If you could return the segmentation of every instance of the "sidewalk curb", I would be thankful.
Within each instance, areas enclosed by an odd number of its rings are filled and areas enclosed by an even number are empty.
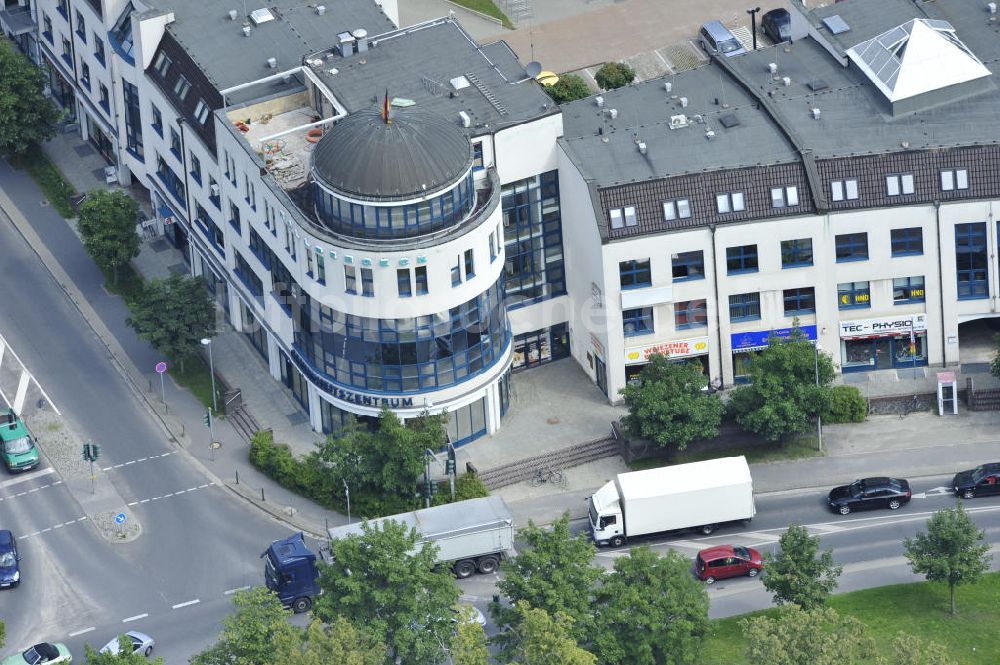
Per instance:
[[[289,521],[286,516],[272,511],[244,496],[212,472],[196,457],[188,451],[186,428],[182,425],[181,434],[176,433],[167,420],[166,414],[161,414],[134,378],[143,374],[132,362],[116,338],[86,301],[82,294],[52,255],[45,244],[27,221],[22,212],[4,192],[0,189],[0,208],[30,249],[39,259],[46,271],[60,288],[96,337],[107,351],[109,357],[129,388],[160,425],[171,443],[185,453],[185,457],[204,475],[218,486],[227,488],[236,496],[250,503],[294,530],[302,530],[301,526]]]
[[[228,481],[222,481],[222,485],[228,489],[236,496],[292,528],[303,532],[307,535],[317,540],[326,540],[329,536],[317,534],[325,533],[325,529],[307,520],[299,520],[279,510],[277,506],[273,507],[265,502],[260,502],[241,486]]]

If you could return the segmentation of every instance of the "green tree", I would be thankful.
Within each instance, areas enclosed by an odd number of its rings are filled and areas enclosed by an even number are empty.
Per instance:
[[[1000,334],[994,335],[995,349],[995,355],[991,361],[990,370],[992,375],[996,377],[1000,377]]]
[[[342,496],[344,481],[349,485],[354,513],[373,517],[410,510],[415,507],[414,495],[420,478],[425,470],[425,450],[438,450],[445,440],[445,424],[447,416],[425,414],[404,424],[387,407],[380,413],[378,430],[373,433],[355,423],[350,424],[337,436],[330,436],[313,454],[313,465],[321,467],[327,490],[331,496]]]
[[[15,49],[12,42],[0,35],[0,108],[4,109],[0,116],[0,156],[24,156],[38,149],[38,145],[54,136],[58,112],[50,100],[46,99],[42,93],[45,83],[45,74],[22,54]]]
[[[926,641],[916,636],[900,632],[893,642],[893,654],[889,662],[893,665],[958,665],[957,661],[953,660],[945,647],[933,641]]]
[[[591,96],[592,92],[582,77],[574,74],[564,74],[559,76],[559,81],[553,85],[544,87],[544,89],[552,98],[556,103],[562,104]]]
[[[868,402],[856,386],[838,385],[831,388],[831,405],[829,411],[823,414],[824,423],[851,423],[864,422],[868,413]]]
[[[703,374],[701,364],[693,362],[671,362],[666,355],[653,354],[641,373],[639,385],[628,385],[620,391],[629,413],[622,419],[630,435],[653,441],[660,446],[683,450],[693,441],[717,437],[724,408],[721,400],[702,391],[707,385],[707,377]]]
[[[807,432],[812,426],[812,420],[830,408],[832,399],[830,385],[834,377],[833,364],[828,354],[818,353],[798,328],[797,321],[789,339],[773,336],[768,340],[768,346],[755,357],[749,368],[750,385],[741,386],[732,391],[729,407],[739,425],[745,430],[762,436],[767,440],[777,442],[792,434]],[[815,385],[818,365],[819,386]]]
[[[151,343],[154,347],[179,364],[182,372],[185,360],[201,348],[200,340],[215,335],[215,310],[202,277],[193,278],[172,275],[165,280],[154,279],[147,285],[142,294],[131,306],[131,315],[126,322],[136,330],[140,337]]]
[[[690,561],[671,550],[661,557],[645,546],[634,549],[628,556],[616,559],[613,572],[605,577],[596,592],[596,626],[593,650],[601,663],[629,665],[679,665],[698,662],[702,641],[708,630],[708,597],[704,587],[690,572]]]
[[[90,665],[163,665],[163,660],[160,656],[151,661],[141,652],[133,652],[131,642],[125,635],[119,635],[119,650],[118,654],[108,653],[100,653],[88,644],[84,646],[86,662]]]
[[[134,199],[120,191],[94,190],[79,208],[78,229],[81,235],[83,245],[95,262],[104,272],[111,272],[113,283],[118,284],[118,270],[128,263],[140,253],[141,238],[136,232],[138,206]]]
[[[807,610],[795,605],[788,605],[781,608],[775,616],[760,616],[744,619],[740,622],[747,645],[746,652],[747,662],[775,665],[869,665],[882,662],[877,658],[876,645],[866,626],[852,616],[841,617],[831,608],[818,607]]]
[[[518,616],[517,627],[514,631],[513,651],[514,656],[511,664],[538,665],[596,665],[597,658],[579,646],[572,636],[575,632],[572,619],[562,612],[551,615],[543,609],[533,608],[525,601],[520,601],[514,609]]]
[[[330,624],[337,616],[349,619],[366,628],[378,641],[388,645],[391,659],[409,665],[436,665],[441,662],[445,645],[449,643],[454,625],[452,608],[459,594],[455,581],[447,570],[438,569],[435,562],[437,547],[427,542],[418,548],[418,536],[415,530],[395,521],[389,520],[378,524],[362,523],[363,533],[331,542],[332,562],[321,569],[319,583],[324,592],[316,601],[314,613],[317,617]]]
[[[283,640],[301,638],[301,631],[286,621],[291,612],[285,609],[276,595],[263,586],[235,593],[234,600],[237,612],[223,619],[223,630],[218,642],[190,659],[191,665],[270,665],[276,662],[276,645]]]
[[[592,565],[596,548],[584,535],[572,536],[569,529],[569,517],[567,512],[548,529],[536,526],[531,520],[525,529],[520,530],[518,537],[526,546],[520,550],[518,556],[501,564],[504,576],[496,585],[509,602],[510,606],[494,603],[489,608],[502,632],[494,638],[507,655],[523,615],[516,607],[522,601],[553,616],[563,613],[571,620],[570,637],[580,643],[587,644],[592,637],[594,587],[603,574],[602,569]]]
[[[319,621],[312,621],[303,633],[293,634],[289,633],[278,636],[275,641],[275,660],[266,665],[382,665],[386,660],[386,648],[366,632],[357,628],[349,621],[342,617],[336,617],[330,626],[325,626]]]
[[[977,528],[960,501],[957,507],[944,509],[934,513],[927,523],[927,532],[918,533],[914,538],[907,538],[904,542],[905,555],[915,573],[922,574],[930,581],[942,581],[948,583],[950,595],[950,614],[956,614],[955,590],[958,585],[977,583],[989,568],[991,558],[989,553],[990,547],[984,540],[984,531]]]
[[[459,621],[450,644],[450,665],[489,665],[489,655],[486,636],[482,626],[474,620],[474,611],[467,605],[460,608],[459,613]]]
[[[596,73],[594,78],[598,86],[605,90],[620,88],[633,82],[636,76],[635,72],[627,63],[614,62],[610,62],[601,66]]]
[[[819,537],[810,536],[805,527],[792,524],[779,538],[780,552],[776,555],[764,553],[765,564],[762,579],[763,587],[773,594],[774,603],[780,604],[793,603],[807,610],[822,606],[837,585],[837,580],[844,567],[834,564],[831,550],[819,551]]]

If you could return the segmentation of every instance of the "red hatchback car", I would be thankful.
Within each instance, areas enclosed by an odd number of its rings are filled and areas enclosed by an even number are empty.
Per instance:
[[[763,568],[763,562],[760,554],[756,549],[739,546],[722,545],[703,550],[696,556],[695,565],[698,578],[710,584],[720,579],[742,576],[756,577]]]

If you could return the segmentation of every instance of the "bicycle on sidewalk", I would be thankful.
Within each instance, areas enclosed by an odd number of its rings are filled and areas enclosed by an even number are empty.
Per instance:
[[[565,488],[567,484],[567,480],[566,476],[562,471],[549,469],[537,470],[530,481],[531,486],[536,487],[546,483],[555,484]]]
[[[900,419],[904,418],[911,413],[919,412],[925,410],[917,395],[913,395],[910,401],[903,404],[900,408]]]

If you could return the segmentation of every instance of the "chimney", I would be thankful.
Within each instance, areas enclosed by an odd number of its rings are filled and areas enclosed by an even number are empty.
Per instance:
[[[245,37],[249,37],[251,34],[252,30],[251,26],[248,24],[242,27],[242,31]]]
[[[686,108],[688,105],[688,98],[686,97],[680,97],[680,101],[681,105],[682,108]]]
[[[639,151],[641,155],[646,155],[647,151],[647,147],[645,143],[646,142],[639,141],[638,140],[637,145]]]
[[[238,14],[237,10],[233,9],[234,10],[229,10],[228,15],[230,19],[230,20],[235,21],[238,15]]]
[[[326,9],[325,5],[317,5],[316,7],[316,11],[317,15],[323,16],[325,13]]]
[[[267,59],[267,63],[268,67],[273,69],[277,67],[277,62],[276,58],[272,57],[271,57]]]
[[[350,57],[354,52],[354,37],[348,32],[342,32],[337,35],[339,44],[339,49],[343,57]]]

